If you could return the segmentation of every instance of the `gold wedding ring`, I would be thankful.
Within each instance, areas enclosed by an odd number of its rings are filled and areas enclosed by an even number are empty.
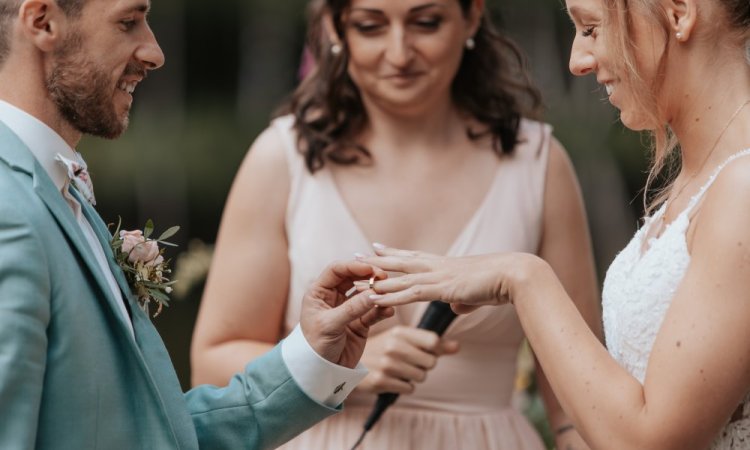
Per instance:
[[[370,278],[368,282],[368,288],[371,290],[375,289],[374,288],[375,277],[374,276]]]

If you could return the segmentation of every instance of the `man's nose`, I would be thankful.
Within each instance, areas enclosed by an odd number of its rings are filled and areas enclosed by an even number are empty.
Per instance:
[[[136,49],[135,58],[142,63],[145,68],[152,70],[160,68],[165,63],[165,57],[150,27],[147,31],[148,35],[146,41]]]

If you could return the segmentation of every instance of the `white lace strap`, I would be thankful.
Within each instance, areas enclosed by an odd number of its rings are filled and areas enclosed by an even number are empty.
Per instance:
[[[690,215],[690,212],[700,201],[705,193],[713,183],[723,169],[723,168],[736,159],[750,154],[750,147],[733,154],[726,159],[722,164],[717,167],[712,175],[696,194],[691,198],[686,209],[686,213]]]

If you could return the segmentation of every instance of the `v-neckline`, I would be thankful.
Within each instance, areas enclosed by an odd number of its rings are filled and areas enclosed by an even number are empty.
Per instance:
[[[501,162],[496,169],[491,182],[482,199],[478,206],[460,229],[443,256],[450,256],[456,254],[458,248],[472,228],[474,224],[478,221],[491,199],[498,183],[501,177],[500,175],[504,166]],[[374,242],[378,241],[370,239],[364,231],[342,194],[336,182],[332,171],[328,170],[324,170],[325,178],[329,184],[339,206],[349,220],[357,234],[367,248]]]

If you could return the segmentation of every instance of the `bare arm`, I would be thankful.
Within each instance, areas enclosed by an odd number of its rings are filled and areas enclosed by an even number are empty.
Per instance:
[[[583,330],[583,326],[560,293],[553,294],[553,283],[548,284],[544,292],[520,296],[516,304],[525,327],[558,396],[583,429],[583,434],[595,447],[665,449],[706,448],[746,393],[750,366],[747,343],[750,338],[750,330],[746,324],[750,314],[748,249],[750,245],[750,214],[733,207],[738,198],[750,199],[750,184],[737,165],[727,169],[707,195],[697,219],[690,266],[676,293],[654,345],[643,386],[623,369]],[[557,318],[559,326],[542,330],[540,316],[543,310],[545,316]]]
[[[458,310],[467,311],[481,304],[514,303],[526,334],[558,399],[582,435],[593,448],[612,449],[649,449],[658,450],[707,448],[747,393],[750,376],[750,328],[746,325],[750,314],[750,208],[737,208],[750,202],[750,163],[741,160],[726,168],[705,198],[696,220],[691,250],[691,262],[676,292],[654,344],[643,385],[611,357],[586,322],[547,263],[530,254],[508,254],[452,259],[390,249],[377,250],[381,256],[364,259],[384,269],[411,273],[395,279],[375,282],[375,291],[386,294],[374,299],[380,305],[393,305],[439,297],[458,304]]]
[[[266,129],[252,146],[236,177],[225,207],[217,240],[216,247],[194,334],[191,351],[193,384],[208,384],[224,385],[251,360],[271,349],[280,340],[289,282],[289,266],[284,221],[289,189],[289,175],[280,138],[273,129]]]
[[[573,168],[564,150],[557,141],[553,140],[551,144],[544,196],[544,225],[539,256],[546,261],[554,271],[586,322],[600,340],[602,339],[601,320],[598,291],[591,245],[583,201]],[[571,421],[561,407],[539,363],[537,361],[536,378],[551,428],[554,432],[567,429]],[[587,448],[574,428],[554,435],[557,448],[561,450],[579,450]]]

